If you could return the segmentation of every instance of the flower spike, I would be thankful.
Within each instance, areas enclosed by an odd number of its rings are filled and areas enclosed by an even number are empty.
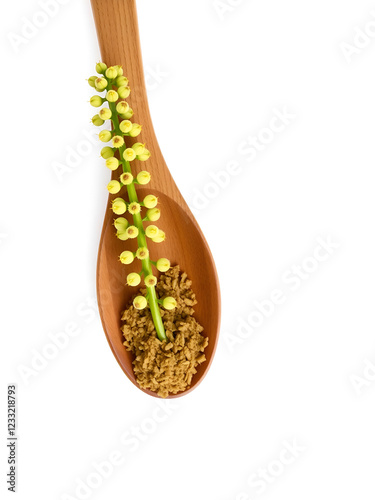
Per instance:
[[[128,265],[135,261],[142,266],[141,272],[131,272],[126,279],[126,284],[136,288],[141,282],[141,275],[148,290],[146,296],[138,295],[133,299],[133,306],[140,310],[149,307],[159,340],[166,342],[167,338],[159,306],[160,302],[166,310],[172,310],[176,305],[176,300],[172,297],[165,298],[162,302],[158,298],[156,290],[157,278],[151,270],[154,265],[159,272],[166,272],[170,267],[170,261],[165,258],[159,258],[156,263],[150,260],[149,250],[147,246],[147,238],[158,244],[165,240],[165,233],[153,224],[144,227],[144,221],[158,221],[161,215],[157,197],[152,194],[148,194],[139,202],[136,189],[138,185],[145,186],[151,181],[151,173],[145,170],[141,170],[136,174],[132,172],[132,163],[144,162],[150,158],[151,154],[143,142],[126,144],[127,138],[139,137],[142,132],[142,125],[131,122],[134,112],[126,101],[130,94],[129,80],[123,75],[123,70],[120,65],[108,66],[102,62],[96,64],[96,70],[99,76],[91,76],[88,81],[89,85],[100,93],[105,92],[105,98],[98,95],[92,96],[90,100],[91,105],[101,109],[92,119],[92,123],[96,126],[102,126],[106,120],[111,120],[112,130],[102,130],[99,134],[99,139],[104,142],[112,141],[110,146],[102,147],[101,154],[107,168],[113,172],[112,179],[106,187],[111,194],[120,195],[111,201],[111,208],[115,215],[114,224],[117,238],[123,241],[137,240],[138,247],[135,253],[129,250],[122,251],[119,257],[120,263]],[[122,215],[127,214],[132,218],[132,222]],[[122,172],[116,174],[120,166]]]

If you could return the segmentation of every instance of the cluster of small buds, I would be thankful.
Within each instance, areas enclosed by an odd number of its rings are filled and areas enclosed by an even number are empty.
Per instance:
[[[157,304],[161,303],[165,309],[170,310],[176,307],[176,300],[170,296],[158,302],[155,292],[149,293],[156,287],[157,279],[152,272],[152,265],[160,272],[166,272],[171,267],[168,259],[162,258],[155,262],[150,260],[149,251],[147,247],[147,237],[157,244],[165,241],[165,232],[152,224],[144,228],[144,222],[155,222],[159,220],[161,215],[157,196],[149,194],[142,201],[138,201],[135,188],[136,185],[146,186],[151,180],[151,175],[147,170],[142,170],[134,177],[131,171],[131,163],[135,161],[145,162],[150,158],[151,154],[144,143],[139,142],[126,146],[126,137],[134,138],[139,136],[142,131],[141,124],[131,122],[134,112],[126,100],[131,92],[128,80],[123,74],[122,66],[108,66],[100,61],[96,66],[96,70],[99,76],[91,76],[88,80],[89,85],[102,95],[91,96],[90,103],[94,108],[101,108],[92,118],[92,123],[99,127],[108,123],[111,127],[99,131],[99,140],[109,145],[102,147],[101,154],[108,169],[114,172],[121,168],[121,172],[117,179],[113,178],[108,184],[107,188],[110,194],[117,195],[124,188],[128,195],[129,201],[120,196],[113,199],[111,203],[112,212],[117,216],[114,221],[117,237],[123,241],[130,239],[138,239],[138,249],[134,253],[128,250],[123,251],[119,257],[121,263],[127,265],[132,264],[137,258],[142,265],[142,271],[129,273],[126,279],[127,285],[135,287],[141,283],[142,275],[148,291],[145,297],[140,295],[135,298],[133,304],[136,309],[143,309],[149,304],[159,338],[166,338],[161,321],[155,321],[154,314],[159,314],[160,320],[160,312]],[[129,213],[133,218],[133,225],[122,215]]]

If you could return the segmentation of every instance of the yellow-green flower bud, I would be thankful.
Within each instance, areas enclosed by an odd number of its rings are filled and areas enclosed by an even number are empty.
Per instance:
[[[114,90],[109,90],[106,95],[106,99],[110,102],[116,102],[118,99],[118,93]]]
[[[117,215],[121,215],[125,213],[126,211],[126,205],[125,201],[121,198],[116,198],[112,203],[112,208],[113,212]]]
[[[127,264],[125,265],[131,264],[134,260],[134,256],[132,252],[128,251],[124,251],[120,254],[119,258],[122,264]]]
[[[139,142],[133,144],[132,148],[136,154],[137,156],[144,153],[145,149],[146,151],[145,145]]]
[[[128,84],[128,79],[122,75],[117,77],[116,82],[115,82],[117,87],[127,86]]]
[[[128,238],[132,239],[137,238],[137,237],[139,233],[138,229],[136,226],[132,225],[133,226],[129,226],[126,230],[126,233],[128,237]]]
[[[121,180],[122,184],[127,185],[131,184],[133,182],[133,178],[132,174],[128,172],[125,172],[120,175],[120,182]]]
[[[108,130],[103,130],[99,133],[99,137],[100,141],[104,142],[108,142],[110,141],[112,137],[112,133]]]
[[[151,179],[151,175],[149,172],[145,171],[140,171],[137,176],[137,180],[139,184],[144,185],[149,183]]]
[[[174,310],[177,305],[177,304],[176,300],[172,297],[166,297],[163,301],[162,303],[163,307],[167,310]]]
[[[165,272],[169,270],[170,268],[170,262],[168,259],[164,258],[159,258],[156,264],[157,269],[161,272]]]
[[[146,308],[147,304],[147,299],[143,296],[137,296],[133,301],[133,305],[135,309],[140,310],[142,310]]]
[[[125,134],[128,134],[132,128],[133,124],[128,120],[124,120],[120,123],[119,127],[121,131]]]
[[[97,73],[102,74],[104,74],[107,68],[107,65],[104,63],[100,62],[96,64],[96,69]]]
[[[96,115],[94,115],[92,119],[92,123],[96,126],[100,126],[104,124],[104,120],[102,120],[98,114]]]
[[[135,143],[132,147],[136,153],[137,157],[137,159],[141,161],[145,161],[151,156],[150,152],[146,149],[144,144],[140,143]]]
[[[149,287],[154,287],[157,283],[157,278],[151,274],[147,276],[146,276],[144,280],[146,286]]]
[[[101,77],[97,78],[96,77],[95,84],[95,88],[100,92],[101,92],[107,87],[108,83],[106,79]]]
[[[125,113],[120,115],[121,118],[127,120],[128,120],[133,117],[134,113],[133,109],[129,108],[129,110]]]
[[[91,87],[95,88],[95,84],[97,77],[98,76],[92,76],[88,79],[88,83]]]
[[[107,159],[113,157],[114,155],[114,150],[110,147],[107,146],[107,147],[102,148],[101,153],[101,155],[103,159]]]
[[[117,230],[121,232],[125,232],[129,224],[128,220],[126,218],[122,217],[119,217],[114,220],[114,225]]]
[[[108,120],[112,117],[112,113],[110,109],[108,108],[102,108],[99,113],[100,118],[104,120]]]
[[[116,106],[116,110],[121,116],[121,114],[125,114],[129,109],[130,108],[128,103],[125,101],[120,101]]]
[[[158,199],[155,195],[149,194],[151,195],[148,195],[144,198],[143,203],[146,208],[151,209],[157,206],[158,200]]]
[[[118,93],[121,99],[126,99],[130,94],[130,88],[127,86],[120,86],[118,89]]]
[[[165,241],[166,237],[165,232],[161,230],[159,230],[157,237],[152,238],[152,241],[156,243],[160,243]]]
[[[117,238],[121,240],[121,241],[125,241],[128,240],[129,237],[128,236],[126,233],[126,231],[118,231],[116,234]]]
[[[159,229],[157,226],[153,225],[149,225],[146,229],[145,232],[146,236],[152,239],[158,237],[159,233]]]
[[[136,155],[133,149],[132,148],[128,148],[124,151],[123,155],[125,159],[125,160],[129,161],[133,161],[136,157]]]
[[[139,274],[137,273],[130,273],[127,277],[127,284],[130,286],[137,286],[140,284],[141,280],[141,278]]]
[[[149,255],[149,252],[147,248],[145,247],[141,247],[137,249],[136,253],[136,257],[141,260],[142,260],[146,259]]]
[[[130,214],[134,215],[139,213],[141,211],[141,207],[139,203],[135,202],[131,202],[128,206],[128,210]]]
[[[148,151],[143,154],[138,156],[137,155],[137,159],[141,161],[145,161],[149,159],[151,155],[150,151],[146,150]]]
[[[110,170],[114,171],[118,168],[119,164],[119,160],[118,159],[114,157],[111,157],[106,160],[106,165]]]
[[[112,143],[115,148],[119,148],[123,146],[124,145],[124,141],[123,137],[117,135],[113,137],[112,142]]]
[[[100,107],[103,103],[104,102],[102,97],[97,95],[95,95],[90,98],[90,104],[94,107]]]
[[[154,222],[160,219],[161,213],[159,208],[154,208],[152,209],[148,209],[146,213],[148,220]]]
[[[132,125],[132,128],[129,134],[132,137],[136,137],[140,134],[142,130],[142,126],[136,123]]]
[[[118,72],[116,67],[110,66],[105,72],[106,77],[110,79],[114,79],[118,76]]]
[[[123,74],[123,69],[121,65],[117,65],[113,67],[117,70],[117,74],[120,76],[124,75]]]
[[[117,194],[121,189],[121,185],[117,180],[113,180],[109,182],[107,186],[108,191],[112,194]]]

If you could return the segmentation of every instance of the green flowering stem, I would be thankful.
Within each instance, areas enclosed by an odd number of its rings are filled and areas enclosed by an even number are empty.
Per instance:
[[[147,297],[154,324],[159,340],[163,341],[167,339],[158,303],[155,287],[147,287]],[[137,235],[138,246],[147,248],[147,243],[141,214],[139,213],[133,215],[133,221],[138,230],[138,237]],[[122,133],[119,127],[119,121],[115,103],[107,102],[112,113],[112,122],[115,133],[122,136]],[[130,163],[125,159],[124,154],[126,147],[125,141],[119,150],[119,151],[123,172],[132,173]],[[134,183],[134,182],[126,186],[130,203],[135,202],[139,203]],[[152,265],[149,257],[142,260],[142,271],[145,277],[152,274]]]
[[[143,143],[137,142],[130,147],[126,146],[125,140],[127,136],[136,137],[140,134],[142,129],[141,125],[130,121],[134,113],[125,99],[130,95],[127,78],[123,76],[123,70],[121,66],[114,66],[108,67],[103,63],[98,63],[96,69],[100,76],[89,77],[88,84],[100,93],[106,92],[105,98],[97,95],[91,97],[90,104],[96,108],[107,102],[109,108],[103,107],[92,119],[92,123],[96,126],[100,126],[110,119],[113,131],[103,130],[99,133],[99,139],[106,144],[111,140],[113,147],[106,146],[101,150],[101,155],[106,162],[106,166],[112,171],[117,170],[121,163],[122,172],[118,179],[112,179],[106,187],[111,194],[118,194],[126,185],[129,202],[120,197],[116,198],[112,201],[112,210],[117,215],[122,215],[127,212],[133,216],[133,225],[129,225],[129,221],[123,217],[115,218],[114,225],[117,231],[116,236],[122,241],[137,238],[138,248],[135,253],[125,249],[118,258],[123,265],[131,264],[137,257],[141,262],[141,271],[128,273],[126,280],[127,284],[136,288],[141,282],[142,276],[147,289],[146,297],[139,295],[134,298],[133,305],[138,311],[149,305],[158,338],[162,341],[167,340],[159,306],[161,302],[163,309],[172,310],[178,305],[174,297],[166,297],[162,301],[158,299],[155,288],[158,279],[152,274],[152,266],[156,267],[161,272],[166,272],[170,267],[170,261],[165,258],[160,258],[155,262],[150,260],[146,237],[157,243],[163,242],[166,236],[164,232],[153,224],[143,227],[143,222],[156,222],[160,217],[160,208],[157,208],[158,199],[154,194],[149,194],[139,203],[135,185],[146,185],[152,177],[148,171],[140,171],[135,179],[132,174],[130,163],[134,160],[145,162],[151,154]],[[146,215],[142,217],[141,212],[142,208],[147,210]],[[115,157],[115,152],[119,152],[119,159]]]

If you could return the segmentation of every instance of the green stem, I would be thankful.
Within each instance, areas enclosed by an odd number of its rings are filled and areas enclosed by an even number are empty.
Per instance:
[[[148,301],[154,324],[159,340],[163,341],[167,340],[164,327],[159,308],[155,287],[148,287]],[[147,244],[145,232],[143,226],[142,215],[139,213],[133,215],[134,224],[138,230],[138,235],[137,239],[139,247],[143,247],[147,248]],[[117,135],[123,135],[119,127],[119,121],[116,109],[116,103],[109,103],[109,107],[112,113],[112,119],[114,130]],[[122,161],[123,172],[132,173],[130,163],[124,158],[123,154],[126,148],[126,145],[124,141],[124,145],[119,149],[120,157]],[[130,183],[127,187],[129,202],[138,202],[138,199],[134,183]],[[148,257],[141,261],[142,263],[142,269],[145,277],[152,273],[152,267],[150,258]]]

